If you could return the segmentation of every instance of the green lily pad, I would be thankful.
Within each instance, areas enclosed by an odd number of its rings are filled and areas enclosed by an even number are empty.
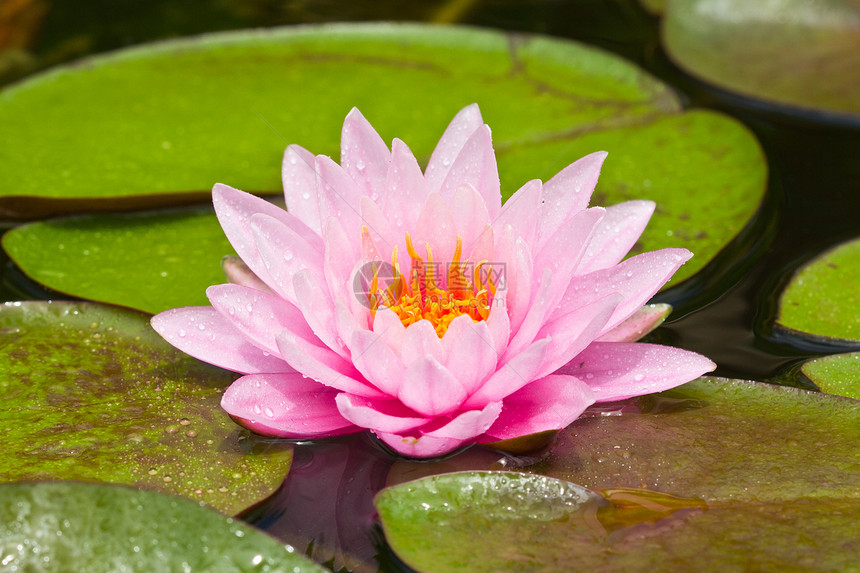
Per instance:
[[[356,105],[389,142],[395,136],[407,141],[419,157],[426,160],[446,124],[461,107],[477,101],[493,130],[505,197],[534,177],[546,179],[583,154],[605,148],[610,154],[596,197],[608,204],[631,198],[651,198],[661,206],[656,221],[641,243],[644,250],[684,245],[698,254],[677,276],[682,279],[703,266],[742,229],[758,207],[765,188],[766,168],[759,146],[749,131],[731,118],[708,112],[684,112],[672,90],[618,57],[571,42],[455,27],[376,24],[298,28],[225,34],[135,48],[51,71],[0,92],[0,130],[19,145],[0,148],[0,212],[13,216],[166,204],[207,191],[218,181],[249,191],[278,192],[282,152],[287,143],[298,143],[315,152],[337,156],[342,118]],[[48,273],[67,272],[53,256],[44,261]],[[46,273],[25,268],[33,276]]]
[[[815,359],[808,361],[802,365],[801,372],[813,382],[823,392],[849,397],[860,400],[860,352],[838,354]]]
[[[860,340],[860,315],[857,311],[860,306],[860,239],[856,239],[829,250],[799,270],[792,278],[780,298],[776,327],[793,333],[825,338],[856,341]]]
[[[225,282],[220,263],[221,256],[234,253],[211,209],[203,210],[198,209],[186,212],[86,215],[29,224],[14,229],[3,236],[2,245],[13,259],[31,278],[56,291],[87,299],[122,305],[154,313],[179,306],[209,304],[204,291],[209,285]]]
[[[772,2],[750,2],[743,0],[685,0],[666,3],[662,32],[667,54],[680,66],[692,74],[721,87],[754,97],[778,103],[837,113],[860,114],[860,92],[856,89],[860,79],[860,3],[856,0],[780,0]]]
[[[71,479],[125,484],[191,497],[232,515],[272,494],[282,482],[290,464],[292,450],[288,445],[263,441],[237,426],[219,406],[222,392],[235,375],[202,363],[172,348],[150,328],[147,314],[88,303],[50,302],[25,302],[0,305],[0,399],[4,405],[0,414],[0,425],[4,430],[4,455],[0,461],[0,481]]]
[[[670,391],[636,399],[644,414],[581,418],[559,433],[550,458],[529,470],[574,482],[593,489],[621,487],[644,488],[688,498],[700,498],[709,503],[719,501],[763,501],[786,502],[802,499],[860,498],[860,405],[857,401],[794,388],[742,381],[703,378]]]
[[[391,487],[377,495],[376,503],[389,544],[404,561],[419,571],[438,573],[468,570],[568,570],[572,563],[583,570],[620,571],[712,571],[747,570],[751,562],[762,570],[845,571],[856,565],[856,524],[860,514],[860,405],[857,401],[796,389],[749,382],[704,378],[671,391],[630,401],[617,414],[581,418],[560,433],[546,460],[526,469],[532,474],[468,473],[436,476]],[[642,413],[629,413],[634,404]]]
[[[136,490],[123,487],[69,482],[0,485],[0,549],[6,571],[198,571],[232,573],[265,571],[299,573],[325,573],[325,569],[296,554],[294,549],[257,530],[191,501],[154,492]]]
[[[848,570],[856,564],[856,521],[860,516],[859,500],[799,500],[789,505],[765,502],[710,504],[647,491],[618,489],[605,492],[605,497],[568,482],[540,476],[501,472],[464,472],[431,477],[385,489],[375,499],[387,541],[400,558],[417,571],[428,573],[458,573],[462,571],[569,571],[574,563],[577,570],[626,571],[743,571],[753,562],[758,570],[781,571],[823,571]]]

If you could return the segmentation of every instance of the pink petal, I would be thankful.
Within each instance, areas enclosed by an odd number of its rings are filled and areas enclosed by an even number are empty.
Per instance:
[[[295,304],[296,298],[293,282],[293,275],[299,271],[307,269],[321,284],[324,276],[322,266],[323,251],[310,243],[278,220],[265,214],[254,214],[250,220],[258,252],[264,266],[271,287],[282,297]]]
[[[368,330],[369,326],[366,321],[359,322],[353,314],[352,314],[342,299],[335,303],[335,322],[337,334],[342,341],[347,342],[351,341],[355,332],[359,330]]]
[[[286,372],[295,371],[286,362],[276,356],[265,352],[250,342],[232,325],[212,307],[188,307],[172,309],[153,316],[151,320],[152,327],[173,346],[186,353],[205,362],[239,373]]]
[[[690,381],[716,368],[716,364],[704,356],[677,348],[645,343],[616,343],[594,342],[588,348],[559,370],[558,374],[569,374],[582,380],[592,389],[597,402],[613,401],[666,390]]]
[[[482,261],[489,261],[498,262],[494,255],[494,247],[495,237],[493,227],[487,224],[480,232],[470,245],[464,242],[463,252],[465,256],[464,261],[469,261],[476,264]]]
[[[463,148],[466,142],[483,123],[478,104],[471,104],[460,111],[453,119],[440,139],[429,160],[425,174],[427,183],[431,191],[439,191],[455,160]]]
[[[400,348],[400,356],[403,363],[406,367],[423,357],[431,356],[441,363],[445,362],[447,354],[433,326],[429,320],[420,320],[406,328]]]
[[[534,256],[534,276],[539,277],[547,268],[552,274],[552,285],[547,294],[547,304],[550,309],[554,308],[564,295],[588,246],[590,240],[598,225],[604,216],[605,210],[598,207],[581,211],[572,216],[564,227],[560,228],[544,245]]]
[[[298,372],[326,386],[345,392],[361,396],[373,398],[384,398],[386,395],[364,381],[361,375],[351,362],[347,361],[330,349],[312,345],[300,338],[293,335],[285,329],[276,335],[278,347],[285,361]]]
[[[288,211],[294,215],[316,233],[320,235],[323,228],[319,210],[319,205],[316,190],[315,158],[313,154],[298,145],[289,145],[285,151],[282,166],[282,178],[286,203]]]
[[[595,230],[587,249],[577,269],[577,274],[581,275],[612,266],[621,261],[634,245],[644,230],[656,206],[652,201],[637,200],[622,203],[606,208],[605,216]]]
[[[379,206],[369,197],[365,196],[360,199],[360,211],[363,222],[374,242],[379,246],[380,252],[385,254],[380,259],[390,261],[393,250],[396,245],[405,244],[405,233],[397,233],[392,230],[390,221]],[[399,252],[404,252],[403,247],[399,247]],[[365,233],[362,229],[362,237]]]
[[[353,273],[358,257],[358,251],[356,247],[356,242],[349,239],[341,226],[336,219],[330,219],[326,222],[324,259],[323,264],[325,278],[329,291],[334,298],[340,298],[346,296],[354,296]]]
[[[552,277],[550,269],[544,269],[543,276],[538,282],[537,292],[533,296],[525,316],[518,328],[514,329],[512,323],[512,337],[506,349],[503,361],[518,353],[523,349],[532,344],[541,328],[547,320],[548,304],[548,295],[552,288]]]
[[[307,324],[316,336],[329,348],[343,357],[348,358],[349,354],[344,341],[339,339],[335,317],[335,306],[329,295],[323,287],[322,281],[311,273],[308,268],[294,273],[293,280],[297,306]]]
[[[378,200],[385,215],[389,220],[394,231],[400,234],[404,234],[414,228],[417,222],[419,214],[430,192],[430,188],[414,156],[408,146],[399,139],[394,139],[392,147],[392,159],[387,176],[385,192]]]
[[[403,338],[405,335],[405,327],[395,312],[387,308],[380,308],[376,313],[372,326],[373,332],[380,336],[385,343],[395,351],[399,355]]]
[[[360,199],[363,194],[362,190],[351,178],[342,167],[328,157],[320,155],[316,157],[315,168],[317,175],[317,185],[320,214],[324,229],[327,221],[331,218],[337,219],[344,229],[348,237],[353,237],[356,241],[360,235],[360,230],[364,223],[360,215]]]
[[[584,349],[596,338],[612,315],[615,309],[621,302],[621,296],[617,294],[610,294],[595,302],[581,307],[545,325],[538,334],[538,338],[549,338],[550,342],[542,365],[535,377],[542,377],[552,373],[565,364]]]
[[[226,255],[221,262],[222,269],[229,283],[249,287],[270,294],[275,293],[236,255]]]
[[[239,256],[258,277],[271,286],[270,279],[258,250],[251,224],[251,216],[261,212],[289,227],[313,246],[321,251],[322,243],[321,238],[297,218],[278,207],[262,199],[221,184],[216,184],[213,190],[213,203],[219,221],[227,237]]]
[[[405,405],[419,414],[426,416],[440,416],[448,414],[457,409],[467,397],[465,390],[456,377],[433,357],[427,356],[416,361],[407,369],[397,396]]]
[[[532,256],[528,245],[523,239],[515,237],[513,227],[507,226],[496,235],[497,239],[494,249],[495,258],[494,262],[505,263],[505,290],[501,295],[504,299],[504,304],[510,320],[510,329],[513,333],[518,331],[532,304],[533,290],[533,265]]]
[[[461,413],[448,423],[433,431],[429,432],[419,430],[408,435],[401,435],[383,432],[374,432],[383,442],[402,455],[417,458],[426,458],[444,455],[462,446],[473,442],[491,426],[501,410],[501,403],[497,402],[488,405],[481,410],[474,410]]]
[[[322,344],[306,323],[299,309],[284,299],[245,287],[229,284],[209,286],[206,293],[214,308],[248,340],[263,350],[280,357],[275,337],[280,331],[285,329],[315,345]]]
[[[642,307],[620,324],[599,337],[596,341],[603,342],[635,342],[658,327],[672,311],[672,305],[660,303],[658,304],[649,304]]]
[[[363,376],[378,389],[391,397],[396,396],[403,382],[406,369],[400,359],[391,347],[376,333],[364,330],[356,330],[350,342],[350,349],[352,353],[352,362]]]
[[[469,137],[453,164],[442,185],[440,193],[447,200],[451,198],[456,188],[464,184],[471,184],[483,198],[491,219],[497,216],[501,208],[501,196],[499,176],[489,127],[483,124]]]
[[[382,139],[371,125],[357,109],[353,108],[346,117],[343,125],[341,137],[341,165],[349,176],[357,183],[363,194],[383,193],[385,189],[385,183],[391,157],[389,150]]]
[[[450,210],[455,224],[456,234],[462,238],[463,250],[461,261],[479,244],[482,235],[490,223],[489,213],[483,199],[471,185],[465,184],[455,190],[451,199],[452,210]]]
[[[400,433],[411,431],[424,425],[428,422],[427,418],[418,416],[412,411],[405,407],[397,400],[373,400],[342,393],[336,399],[338,408],[342,416],[357,426],[383,432]]]
[[[451,341],[451,349],[444,364],[447,370],[457,377],[467,393],[471,394],[477,390],[485,379],[494,371],[497,364],[497,357],[491,333],[485,321],[470,324],[455,340]]]
[[[571,216],[586,208],[597,182],[603,162],[607,156],[606,152],[601,151],[590,154],[569,165],[555,176],[543,185],[541,207],[539,211],[540,221],[537,244],[539,250],[553,234],[568,221]]]
[[[593,300],[597,293],[601,296],[611,293],[621,293],[623,299],[600,334],[604,334],[622,322],[643,306],[692,254],[685,249],[668,248],[637,255],[614,266],[579,277],[571,282],[558,307],[560,313],[564,313],[566,309],[580,306],[584,300]]]
[[[243,426],[259,434],[283,438],[304,438],[333,436],[360,431],[340,414],[335,403],[336,392],[296,373],[283,374],[251,374],[238,379],[225,391],[221,401],[222,407]]]
[[[520,237],[525,240],[527,244],[535,244],[536,233],[539,220],[537,214],[540,209],[542,189],[541,181],[536,179],[528,182],[524,185],[505,202],[499,215],[493,223],[494,226],[503,227],[508,224],[512,226],[516,237]]]
[[[505,399],[501,414],[492,426],[486,431],[487,437],[481,441],[494,441],[515,438],[545,431],[562,429],[578,418],[585,409],[594,402],[594,395],[586,384],[572,376],[551,375],[535,381]]]
[[[418,255],[424,258],[425,263],[430,263],[426,256],[426,244],[430,245],[434,262],[443,264],[452,260],[456,245],[456,226],[450,210],[439,193],[431,193],[423,207],[419,216],[412,239],[413,245]]]
[[[500,304],[496,304],[491,308],[490,313],[486,321],[490,334],[492,337],[494,347],[497,358],[501,359],[509,343],[511,331],[511,327],[508,315],[504,306]]]
[[[445,362],[447,356],[452,352],[458,341],[472,326],[475,322],[469,315],[459,315],[450,322],[446,331],[441,339],[442,346],[444,351],[442,362]]]
[[[505,398],[534,380],[536,374],[542,365],[549,341],[545,339],[533,343],[522,352],[514,356],[503,365],[473,394],[463,403],[463,408],[475,408],[482,407],[491,402],[496,402]]]

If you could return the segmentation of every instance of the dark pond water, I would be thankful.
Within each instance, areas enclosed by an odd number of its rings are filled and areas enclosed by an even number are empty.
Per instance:
[[[92,53],[166,37],[237,28],[313,22],[388,19],[429,21],[440,20],[568,38],[598,46],[627,58],[674,86],[683,96],[688,107],[717,109],[740,119],[758,136],[771,167],[768,194],[756,219],[700,275],[657,297],[676,306],[672,319],[653,335],[654,339],[706,354],[718,363],[717,375],[801,385],[791,368],[807,356],[851,349],[807,342],[771,332],[777,294],[793,271],[820,251],[860,234],[860,123],[851,124],[825,115],[803,114],[737,97],[707,86],[682,73],[667,60],[658,43],[658,22],[631,0],[411,2],[388,0],[374,2],[197,0],[193,1],[68,0],[48,2],[49,9],[30,49],[33,58],[7,72],[6,81],[46,65]],[[244,518],[319,558],[356,571],[375,570],[378,563],[385,571],[408,571],[388,550],[373,519],[371,496],[389,480],[421,472],[421,467],[386,456],[365,435],[331,443],[297,446],[293,469],[278,495],[245,513]],[[0,295],[6,300],[53,296],[28,281],[5,261]],[[526,462],[474,449],[449,464],[460,469],[514,466]]]

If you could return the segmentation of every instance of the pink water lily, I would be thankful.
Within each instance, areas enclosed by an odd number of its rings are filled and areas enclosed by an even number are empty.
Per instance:
[[[655,210],[652,201],[632,201],[605,208],[587,206],[606,153],[592,153],[567,167],[547,182],[529,181],[503,205],[490,131],[475,104],[460,111],[443,134],[423,173],[408,146],[395,138],[390,150],[358,110],[349,112],[342,130],[341,164],[291,144],[284,153],[283,178],[287,210],[219,183],[212,191],[219,222],[243,262],[226,265],[229,283],[208,288],[211,306],[173,309],[152,318],[153,327],[173,345],[202,360],[244,374],[225,391],[221,406],[241,424],[261,434],[290,438],[320,438],[369,429],[396,452],[413,457],[433,457],[472,443],[492,442],[567,426],[591,404],[665,390],[695,378],[716,367],[708,358],[676,348],[631,342],[632,332],[643,332],[636,313],[692,254],[679,247],[644,253],[623,260]]]

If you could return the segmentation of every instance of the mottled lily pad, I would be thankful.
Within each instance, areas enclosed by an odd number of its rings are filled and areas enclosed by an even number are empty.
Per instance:
[[[668,55],[680,66],[692,74],[721,87],[764,100],[810,109],[848,114],[860,119],[860,49],[860,3],[856,0],[779,0],[767,2],[740,0],[684,0],[668,2],[664,5],[663,39]]]
[[[86,215],[29,224],[16,228],[3,236],[2,244],[15,261],[31,278],[56,291],[87,299],[123,305],[153,313],[179,306],[208,304],[204,291],[209,285],[225,282],[220,263],[221,256],[234,253],[211,209],[184,212]]]
[[[391,487],[378,495],[376,501],[388,543],[401,558],[418,571],[440,573],[469,570],[567,571],[572,563],[583,570],[618,571],[746,571],[751,563],[761,570],[833,571],[853,568],[860,543],[855,534],[860,502],[860,402],[797,389],[739,381],[701,379],[669,392],[628,401],[615,415],[583,417],[561,432],[546,461],[526,469],[533,474],[469,473],[436,476]]]
[[[860,400],[860,352],[838,354],[810,360],[801,366],[801,372],[813,382],[818,388],[827,393],[850,397]]]
[[[217,573],[259,572],[324,573],[325,569],[295,553],[294,549],[257,530],[191,501],[158,493],[115,486],[69,482],[0,485],[0,550],[4,571],[201,571]]]
[[[798,271],[792,278],[780,298],[776,326],[791,333],[831,339],[835,342],[846,341],[860,341],[860,254],[860,239],[855,239],[824,253]]]
[[[670,391],[634,400],[644,413],[580,418],[560,433],[549,458],[529,471],[568,480],[593,489],[621,487],[642,488],[710,502],[723,501],[790,501],[802,498],[860,498],[860,404],[853,400],[789,387],[742,381],[703,378]]]
[[[292,449],[287,445],[262,441],[235,425],[219,405],[223,389],[235,375],[192,359],[167,344],[151,328],[146,314],[94,304],[58,302],[5,303],[0,309],[0,425],[4,430],[4,455],[0,461],[2,481],[69,479],[127,484],[184,496],[201,501],[231,515],[269,496],[277,489],[289,469]]]
[[[650,198],[659,204],[657,218],[639,246],[647,250],[668,246],[686,246],[698,255],[681,269],[676,281],[691,275],[736,236],[757,209],[765,188],[766,166],[755,138],[741,124],[723,115],[701,111],[684,113],[675,94],[666,86],[620,58],[572,42],[453,27],[384,24],[325,26],[223,34],[141,47],[91,59],[32,78],[0,93],[0,131],[19,144],[0,148],[0,211],[10,216],[155,205],[189,200],[189,192],[204,200],[213,184],[220,181],[248,191],[279,192],[281,156],[287,143],[298,143],[317,153],[337,155],[341,121],[351,107],[357,105],[388,142],[399,136],[425,161],[450,118],[463,106],[477,101],[493,131],[505,197],[531,178],[547,179],[581,155],[601,149],[610,152],[596,198],[606,205],[630,198]],[[54,257],[45,260],[46,271],[25,268],[31,276],[67,271]]]

